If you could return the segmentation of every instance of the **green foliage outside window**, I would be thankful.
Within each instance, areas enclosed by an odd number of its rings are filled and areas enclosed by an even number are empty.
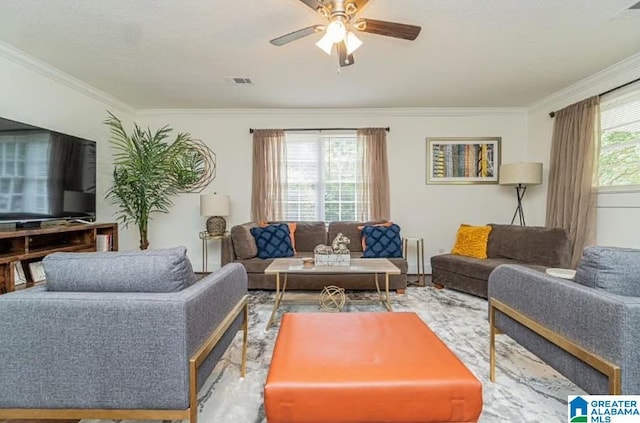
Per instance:
[[[640,185],[640,131],[609,131],[603,133],[601,139],[598,174],[598,185],[602,187],[613,186],[617,186]]]

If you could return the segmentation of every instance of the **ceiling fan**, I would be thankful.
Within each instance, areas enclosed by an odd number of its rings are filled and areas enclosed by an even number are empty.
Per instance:
[[[369,0],[298,0],[328,19],[329,23],[325,25],[313,25],[270,40],[270,43],[276,46],[281,46],[301,38],[320,32],[325,32],[324,36],[315,44],[330,56],[335,44],[339,61],[341,67],[348,66],[354,64],[353,52],[362,45],[362,41],[355,35],[353,30],[409,40],[415,40],[421,31],[421,27],[413,25],[363,18],[355,18],[356,14],[367,4]]]

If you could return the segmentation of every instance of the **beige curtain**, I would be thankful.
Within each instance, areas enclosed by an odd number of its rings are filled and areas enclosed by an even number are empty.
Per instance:
[[[550,227],[561,227],[567,230],[571,247],[571,265],[575,268],[579,261],[584,247],[595,242],[596,208],[596,195],[593,182],[597,176],[597,156],[600,133],[599,97],[593,97],[556,112],[554,124],[550,162],[549,189],[547,198],[546,225]]]
[[[253,137],[253,166],[251,212],[252,221],[269,221],[282,220],[284,216],[284,185],[286,181],[286,148],[284,130],[254,130]]]
[[[390,220],[390,202],[389,179],[387,159],[386,138],[386,130],[383,128],[363,128],[357,130],[358,140],[363,152],[362,181],[361,205],[358,209],[363,212],[359,220]]]

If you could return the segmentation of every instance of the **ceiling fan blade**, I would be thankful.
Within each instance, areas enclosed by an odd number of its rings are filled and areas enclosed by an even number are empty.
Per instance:
[[[324,7],[326,6],[322,0],[298,0],[314,10],[315,11]]]
[[[347,54],[347,47],[344,41],[336,44],[340,66],[340,67],[344,67],[352,65],[356,62],[355,61],[352,54]]]
[[[354,27],[359,30],[364,32],[387,36],[409,40],[415,40],[421,31],[421,27],[413,25],[363,18],[354,23]]]
[[[324,25],[315,25],[313,26],[307,27],[270,40],[270,43],[276,46],[281,46],[291,42],[315,33],[323,31],[325,27]]]

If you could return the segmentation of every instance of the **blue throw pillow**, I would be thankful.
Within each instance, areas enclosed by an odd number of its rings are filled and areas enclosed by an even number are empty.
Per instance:
[[[400,233],[400,227],[395,223],[390,226],[365,226],[362,230],[362,236],[364,240],[364,249],[363,258],[398,258],[402,257],[402,243]]]
[[[258,252],[257,257],[264,259],[270,258],[289,257],[294,256],[294,251],[292,246],[290,233],[288,224],[272,224],[265,227],[255,227],[250,229],[251,233],[255,239]]]

